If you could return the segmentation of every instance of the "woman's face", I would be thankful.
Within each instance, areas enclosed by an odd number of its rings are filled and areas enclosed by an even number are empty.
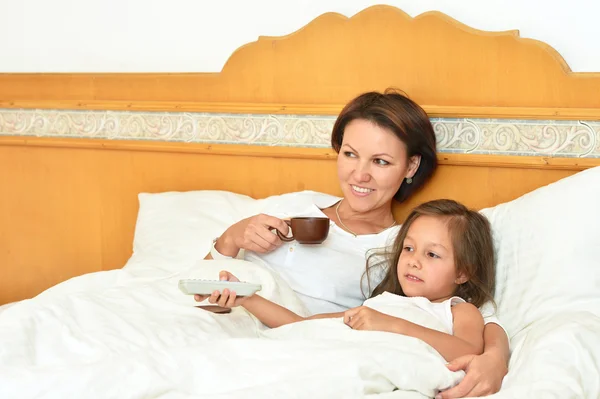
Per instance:
[[[358,119],[352,121],[346,126],[337,160],[338,176],[345,199],[353,210],[362,213],[377,209],[383,206],[388,206],[404,179],[413,176],[418,168],[421,156],[415,156],[408,159],[405,144],[390,130],[380,127],[368,120]]]

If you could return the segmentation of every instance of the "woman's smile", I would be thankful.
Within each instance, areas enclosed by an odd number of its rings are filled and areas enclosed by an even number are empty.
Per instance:
[[[353,184],[350,185],[353,193],[354,194],[360,197],[363,197],[368,195],[374,191],[376,190],[374,189],[368,188],[355,185],[351,185]]]

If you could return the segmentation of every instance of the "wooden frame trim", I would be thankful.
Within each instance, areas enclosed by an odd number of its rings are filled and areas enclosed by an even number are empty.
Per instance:
[[[338,115],[344,106],[339,104],[324,105],[312,104],[243,103],[195,102],[170,102],[142,101],[138,102],[124,101],[71,101],[67,100],[55,101],[4,101],[0,100],[0,108],[9,109],[45,109],[91,111],[124,111],[147,112],[198,112],[202,113],[265,114],[318,115]],[[600,120],[600,108],[539,108],[517,107],[484,107],[423,105],[423,107],[431,117],[442,118],[481,118],[551,120]]]
[[[152,152],[182,153],[204,155],[225,155],[251,157],[262,157],[296,159],[334,160],[338,155],[331,148],[317,148],[223,144],[197,143],[163,142],[146,141],[67,138],[50,138],[5,136],[0,138],[0,146],[48,147],[99,150],[114,150]],[[590,158],[570,158],[560,157],[496,155],[439,153],[438,162],[443,165],[541,169],[578,171],[593,167],[600,166],[600,159]]]

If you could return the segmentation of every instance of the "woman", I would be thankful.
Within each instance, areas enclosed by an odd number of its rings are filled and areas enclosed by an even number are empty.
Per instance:
[[[312,314],[338,312],[359,306],[364,300],[364,266],[370,250],[390,245],[400,229],[392,214],[392,200],[404,201],[428,181],[437,166],[435,134],[427,114],[413,101],[398,93],[387,91],[385,93],[369,92],[359,96],[346,105],[335,122],[332,134],[332,147],[338,153],[337,168],[342,198],[316,193],[297,193],[280,196],[268,211],[269,215],[261,214],[243,220],[233,225],[217,238],[207,259],[235,257],[243,250],[245,259],[250,261],[260,259],[278,271],[294,290]],[[508,363],[508,339],[495,318],[487,317],[484,332],[485,349],[482,355],[461,356],[448,366],[453,370],[464,369],[468,373],[459,385],[443,393],[441,398],[452,398],[490,394],[499,390]],[[276,229],[288,235],[288,225],[280,218],[292,216],[327,216],[331,221],[330,234],[323,244],[316,246],[303,246],[294,242],[283,242],[271,230]],[[236,295],[225,290],[221,295],[214,293],[208,301],[224,306],[233,304]],[[370,286],[377,286],[383,276],[379,275],[369,276]]]

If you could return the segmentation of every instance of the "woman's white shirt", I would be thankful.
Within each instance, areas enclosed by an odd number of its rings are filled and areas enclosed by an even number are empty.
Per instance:
[[[398,225],[377,234],[355,236],[339,227],[331,220],[328,238],[320,245],[303,245],[295,241],[283,243],[281,247],[267,254],[260,254],[249,251],[244,252],[244,259],[251,261],[258,258],[265,262],[282,276],[305,304],[311,314],[321,313],[338,312],[362,305],[368,294],[368,285],[363,276],[365,275],[367,255],[371,250],[391,245],[399,229]],[[337,203],[341,198],[311,191],[287,194],[275,197],[262,212],[282,219],[300,216],[326,216],[321,210]],[[370,283],[373,289],[381,280],[383,273],[369,273],[373,279]],[[360,288],[362,280],[364,295]]]

